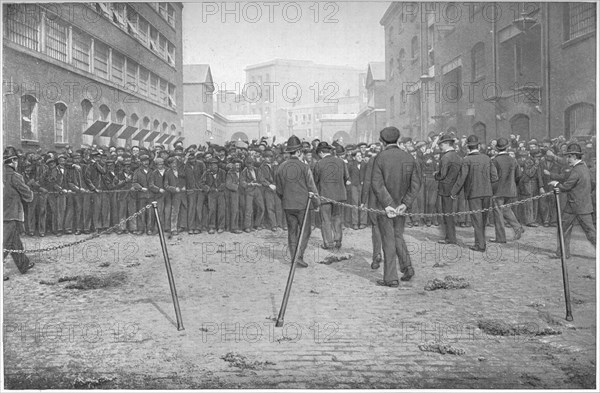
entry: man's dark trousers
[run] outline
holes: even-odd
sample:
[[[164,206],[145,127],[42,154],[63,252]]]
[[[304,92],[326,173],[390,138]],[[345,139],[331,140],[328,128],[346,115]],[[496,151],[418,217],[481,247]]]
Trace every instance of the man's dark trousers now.
[[[384,282],[399,281],[396,262],[399,261],[401,272],[405,273],[408,268],[412,266],[410,258],[403,235],[405,223],[405,216],[399,216],[391,219],[383,215],[378,215],[377,220],[377,224],[382,238],[384,259]]]
[[[288,209],[284,209],[284,211],[288,228],[288,244],[290,256],[293,258],[299,238],[301,228],[304,218],[305,210]],[[300,245],[298,251],[298,257],[303,258],[305,251],[307,247],[311,232],[310,214],[308,215],[303,237],[300,241]]]
[[[444,216],[443,221],[445,236],[445,240],[450,243],[457,243],[456,234],[455,223],[454,216]],[[441,196],[442,210],[443,213],[453,213],[454,200],[449,196]]]
[[[487,211],[482,213],[471,213],[471,221],[474,229],[475,241],[475,247],[482,249],[486,249],[485,231],[488,213]],[[486,209],[490,207],[490,197],[484,197],[482,198],[474,198],[468,200],[469,210],[473,211],[475,210]]]

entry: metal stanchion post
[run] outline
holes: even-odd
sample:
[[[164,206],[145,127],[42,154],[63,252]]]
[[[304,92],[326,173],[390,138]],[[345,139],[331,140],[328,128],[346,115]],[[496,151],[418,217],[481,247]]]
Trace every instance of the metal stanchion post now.
[[[275,327],[282,327],[284,322],[284,317],[292,285],[295,272],[298,251],[300,248],[306,225],[311,201],[311,199],[309,196],[307,203],[298,241],[293,256],[290,270],[283,298],[281,307],[276,323]]]
[[[570,295],[567,266],[566,264],[564,235],[562,223],[562,217],[559,197],[560,193],[560,189],[556,187],[553,189],[555,198],[557,213],[557,221],[559,244],[560,248],[563,280],[566,308],[566,321],[573,321],[573,316],[572,316]]]
[[[185,330],[183,324],[179,304],[177,295],[176,288],[173,276],[165,239],[160,218],[158,213],[157,202],[153,200],[152,204],[155,216],[157,223],[157,227],[166,268],[169,283],[174,306],[177,322],[177,329],[180,331]]]

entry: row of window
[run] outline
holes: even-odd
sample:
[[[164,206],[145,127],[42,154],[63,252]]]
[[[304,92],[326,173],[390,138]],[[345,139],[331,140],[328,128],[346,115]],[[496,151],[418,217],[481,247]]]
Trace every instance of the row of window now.
[[[579,103],[571,106],[566,109],[564,114],[565,124],[565,130],[564,134],[567,139],[573,136],[585,136],[595,134],[595,109],[594,105],[587,103]],[[511,134],[520,135],[523,140],[530,140],[530,118],[524,114],[516,114],[510,120],[511,130]],[[486,125],[481,122],[477,122],[472,127],[472,132],[484,141],[487,141],[486,136]],[[390,97],[390,107],[394,109],[394,97]],[[448,131],[456,134],[456,128]],[[390,118],[393,118],[393,109]]]
[[[175,29],[175,10],[173,6],[169,3],[163,2],[153,2],[153,6],[159,13],[168,23],[170,25]]]
[[[39,141],[38,124],[38,108],[39,104],[37,98],[32,95],[21,95],[21,139],[29,141]],[[165,122],[161,123],[156,118],[152,124],[148,117],[144,117],[141,122],[137,114],[132,114],[128,119],[126,113],[120,109],[116,111],[114,123],[121,124],[161,132],[164,134],[176,135],[177,129],[174,124],[169,125]],[[92,103],[86,99],[81,102],[81,131],[84,132],[97,120],[111,122],[111,111],[109,107],[103,104],[99,107],[97,116],[94,116],[94,109]],[[54,104],[54,137],[55,143],[68,143],[68,106],[62,102],[58,102]],[[181,135],[180,131],[177,135]]]
[[[93,8],[100,14],[111,20],[114,24],[135,38],[162,59],[168,62],[171,66],[175,67],[175,46],[162,34],[143,17],[138,13],[132,5],[123,3],[90,3]],[[174,10],[170,4],[164,3],[160,3],[171,9],[173,22],[174,24]],[[164,8],[161,4],[160,10]],[[158,11],[162,15],[163,11]]]
[[[30,11],[20,15],[12,11],[8,12],[7,25],[7,40],[32,50],[44,53],[55,59],[114,83],[130,92],[137,93],[155,102],[174,109],[176,108],[175,95],[175,86],[151,72],[136,62],[101,42],[55,18],[50,17],[44,12],[34,12]],[[35,6],[22,4],[9,6],[21,8]]]

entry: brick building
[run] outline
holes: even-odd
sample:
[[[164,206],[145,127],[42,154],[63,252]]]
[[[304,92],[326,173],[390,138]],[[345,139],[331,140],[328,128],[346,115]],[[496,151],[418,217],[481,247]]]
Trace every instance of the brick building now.
[[[215,144],[223,144],[227,141],[240,139],[246,141],[259,138],[261,119],[260,115],[238,114],[240,107],[233,92],[215,91],[215,86],[209,64],[197,64],[195,65],[184,65],[183,69],[184,75],[183,85],[184,97],[184,113],[185,139],[187,144],[203,144],[207,142]],[[221,113],[219,109],[225,110],[227,113]]]
[[[3,4],[3,78],[3,143],[27,150],[38,149],[56,149],[69,145],[77,147],[82,144],[117,145],[149,145],[155,143],[171,144],[182,137],[183,120],[182,57],[182,3],[91,3]]]
[[[450,130],[462,135],[475,134],[486,140],[518,133],[522,139],[595,134],[595,111],[596,3],[431,3],[395,2],[390,5],[380,22],[385,27],[387,124],[396,126],[406,135],[422,139],[433,133]]]
[[[368,66],[365,82],[365,86],[367,97],[366,103],[361,108],[358,114],[352,130],[353,138],[358,142],[374,142],[378,140],[379,132],[386,124],[386,98],[387,92],[385,66],[385,62],[371,62]]]

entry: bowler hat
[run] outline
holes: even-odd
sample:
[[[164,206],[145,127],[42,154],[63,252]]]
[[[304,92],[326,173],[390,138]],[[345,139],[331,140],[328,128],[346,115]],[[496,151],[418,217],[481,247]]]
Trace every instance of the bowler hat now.
[[[14,159],[17,159],[18,157],[17,153],[14,147],[10,146],[6,147],[3,153],[3,159],[4,163],[5,163]]]
[[[510,145],[507,139],[502,137],[498,139],[496,143],[496,148],[498,151],[502,151],[506,150],[509,146]]]
[[[583,154],[581,147],[578,143],[570,143],[567,147],[566,155],[573,154],[578,155],[578,157],[581,157]]]
[[[319,153],[323,151],[330,151],[335,148],[327,143],[329,142],[324,141],[323,142],[319,142],[319,143],[316,148],[316,152]]]
[[[450,133],[445,133],[447,134],[443,134],[438,141],[438,145],[445,142],[455,142],[455,137],[454,135]]]
[[[302,146],[300,139],[296,136],[292,135],[288,140],[284,151],[287,153],[291,153],[295,152],[301,148]]]
[[[399,137],[400,137],[400,131],[395,127],[386,127],[380,131],[380,138],[383,142],[388,143],[395,143],[397,142]]]
[[[475,147],[479,145],[479,140],[477,136],[475,135],[469,135],[466,141],[467,146],[471,147]]]
[[[366,142],[361,142],[357,144],[357,147],[365,146],[366,148],[367,144]]]

